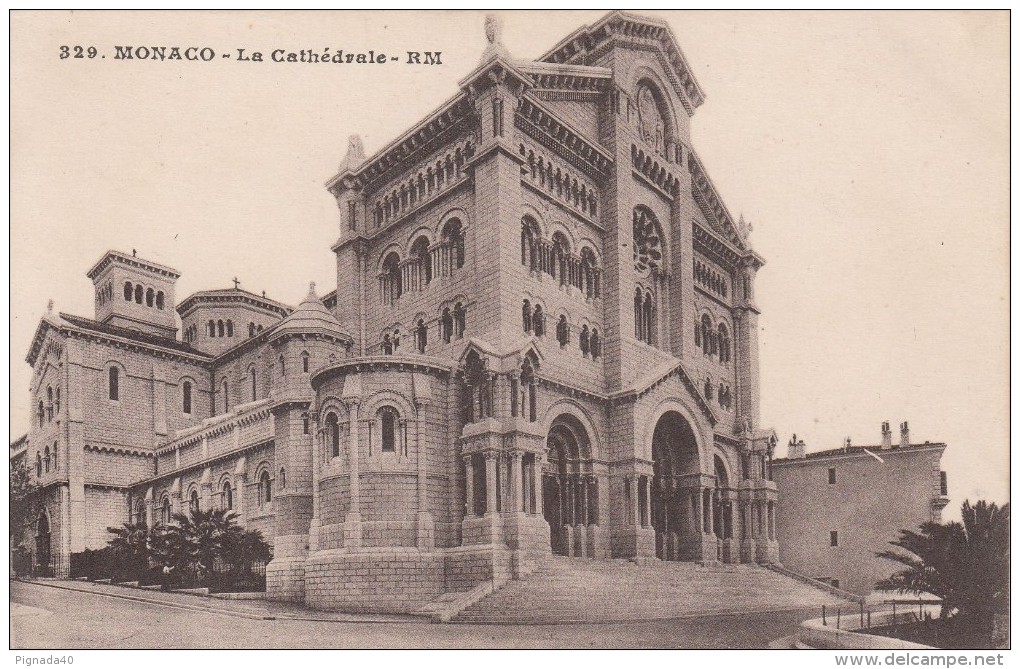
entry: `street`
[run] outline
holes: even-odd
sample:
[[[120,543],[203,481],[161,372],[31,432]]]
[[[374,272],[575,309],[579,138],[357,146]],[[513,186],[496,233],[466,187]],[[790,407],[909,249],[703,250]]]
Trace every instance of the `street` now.
[[[162,648],[175,649],[228,648],[237,649],[272,648],[764,648],[775,639],[792,634],[800,621],[818,614],[815,610],[719,615],[672,620],[611,624],[506,626],[442,624],[423,622],[328,622],[301,620],[254,620],[205,611],[195,611],[30,583],[11,581],[11,647],[17,649]]]

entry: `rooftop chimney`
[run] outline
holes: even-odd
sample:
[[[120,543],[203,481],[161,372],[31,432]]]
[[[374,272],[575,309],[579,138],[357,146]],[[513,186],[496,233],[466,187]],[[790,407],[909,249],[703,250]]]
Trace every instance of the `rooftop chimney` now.
[[[892,448],[892,434],[890,424],[888,421],[883,422],[881,427],[882,433],[881,450],[888,450]]]
[[[900,424],[900,438],[899,447],[908,447],[910,444],[909,426],[907,421],[905,421]]]
[[[791,438],[788,444],[787,459],[803,459],[805,456],[805,442],[801,439],[799,442],[795,433]]]

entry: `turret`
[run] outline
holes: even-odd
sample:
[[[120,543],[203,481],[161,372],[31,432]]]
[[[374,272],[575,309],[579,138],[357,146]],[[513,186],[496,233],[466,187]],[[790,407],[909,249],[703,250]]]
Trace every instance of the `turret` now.
[[[133,250],[131,255],[110,250],[86,273],[95,286],[95,320],[107,324],[165,337],[175,337],[177,329],[174,314],[174,285],[180,274],[172,268],[139,258]]]

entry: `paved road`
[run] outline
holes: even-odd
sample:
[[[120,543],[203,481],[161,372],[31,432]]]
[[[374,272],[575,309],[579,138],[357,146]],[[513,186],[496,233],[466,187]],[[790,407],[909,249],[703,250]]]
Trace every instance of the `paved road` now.
[[[799,622],[818,613],[814,611],[759,613],[620,624],[509,626],[432,624],[425,622],[357,623],[286,620],[252,620],[203,611],[192,611],[21,582],[11,582],[11,647],[19,649],[150,648],[616,648],[764,648],[772,640],[792,634]]]

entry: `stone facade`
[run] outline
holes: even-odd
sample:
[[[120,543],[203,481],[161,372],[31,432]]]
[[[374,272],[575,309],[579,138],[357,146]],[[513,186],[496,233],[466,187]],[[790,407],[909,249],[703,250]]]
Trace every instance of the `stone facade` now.
[[[157,522],[189,504],[231,507],[275,544],[267,575],[269,596],[327,609],[414,611],[442,594],[522,576],[550,553],[582,557],[769,563],[778,559],[771,464],[775,434],[758,426],[758,352],[754,278],[763,261],[749,246],[748,226],[731,218],[690,143],[690,119],[704,96],[667,25],[652,19],[614,12],[591,27],[581,28],[536,62],[522,63],[507,56],[494,23],[488,25],[489,48],[453,98],[376,155],[366,158],[357,136],[328,188],[339,208],[336,291],[293,308],[236,288],[197,293],[180,304],[181,338],[161,334],[177,272],[111,251],[100,263],[110,280],[98,286],[96,320],[51,313],[43,319],[28,359],[38,372],[31,393],[43,403],[43,417],[29,435],[28,454],[53,441],[61,448],[60,468],[40,478],[69,496],[67,539],[52,539],[55,570],[65,574],[67,554],[98,543],[97,525],[115,520],[109,509],[121,505],[122,517]],[[149,320],[124,283],[162,286],[163,300]],[[50,387],[62,387],[64,402],[53,418],[46,416]],[[121,399],[110,399],[115,374]]]
[[[896,563],[874,556],[879,551],[886,550],[902,529],[916,531],[921,524],[930,521],[941,522],[941,511],[949,501],[946,477],[939,467],[945,443],[911,444],[907,422],[902,424],[899,440],[894,442],[889,423],[882,423],[882,444],[871,446],[847,445],[843,448],[807,454],[803,441],[792,439],[788,458],[774,460],[775,480],[782,498],[777,514],[777,530],[781,545],[780,556],[784,566],[794,571],[861,595],[871,592],[876,582],[889,576],[900,567]]]

